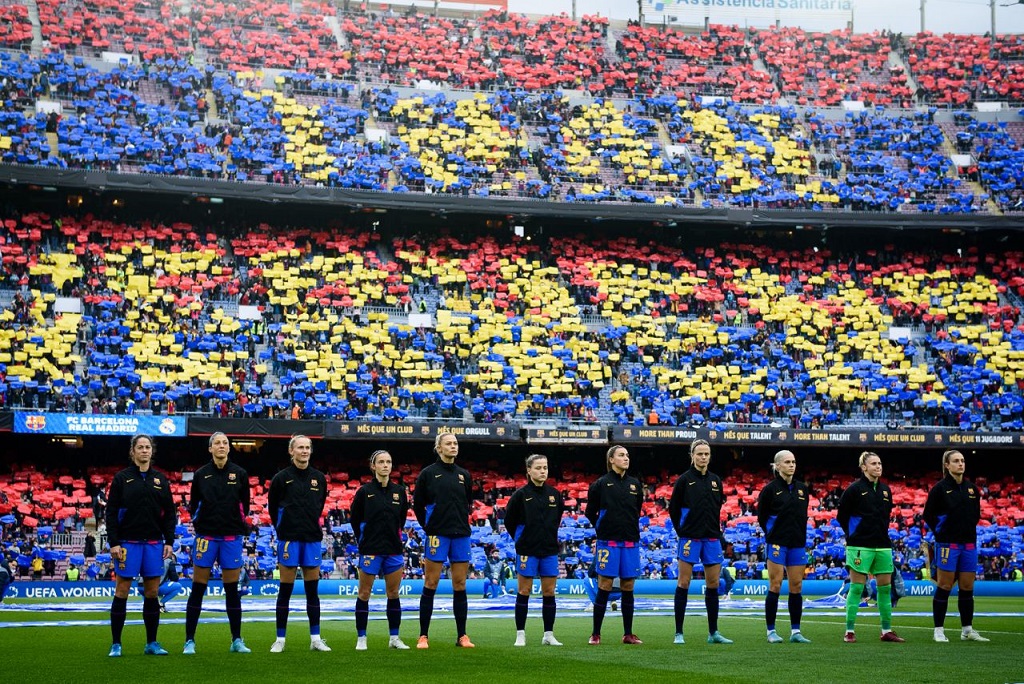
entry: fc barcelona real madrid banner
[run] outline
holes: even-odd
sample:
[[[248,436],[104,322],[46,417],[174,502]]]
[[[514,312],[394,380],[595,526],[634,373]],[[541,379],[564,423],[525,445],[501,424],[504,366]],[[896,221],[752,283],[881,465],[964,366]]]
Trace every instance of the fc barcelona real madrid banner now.
[[[140,433],[166,437],[187,437],[187,418],[177,416],[40,413],[17,412],[14,417],[14,432],[21,433],[79,435],[132,435]]]

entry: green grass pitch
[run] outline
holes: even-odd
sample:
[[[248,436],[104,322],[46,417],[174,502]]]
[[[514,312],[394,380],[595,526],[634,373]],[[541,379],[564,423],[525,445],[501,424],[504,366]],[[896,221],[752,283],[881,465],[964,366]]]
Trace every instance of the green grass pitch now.
[[[541,647],[540,599],[532,600],[526,648],[513,648],[514,624],[510,611],[470,612],[469,632],[477,647],[472,650],[455,648],[447,597],[438,597],[429,651],[387,649],[386,623],[380,618],[370,621],[368,652],[354,652],[355,630],[351,612],[325,613],[322,633],[334,652],[320,653],[308,651],[308,631],[300,601],[293,601],[287,648],[281,655],[268,653],[274,634],[272,601],[247,602],[243,634],[253,654],[228,654],[229,636],[222,612],[206,611],[197,635],[198,653],[190,658],[182,655],[184,601],[177,601],[177,611],[162,617],[160,640],[172,654],[166,657],[142,656],[144,633],[142,624],[128,624],[124,636],[124,658],[108,659],[109,628],[103,623],[106,613],[18,610],[31,602],[6,602],[0,614],[0,654],[8,681],[144,684],[151,682],[353,682],[578,682],[609,684],[617,682],[857,682],[946,682],[951,683],[1024,682],[1024,599],[978,598],[975,625],[992,643],[960,642],[958,617],[953,613],[945,622],[950,644],[933,644],[929,598],[906,598],[898,606],[893,627],[908,640],[905,644],[879,643],[876,610],[860,609],[857,644],[842,643],[844,620],[836,611],[805,610],[802,630],[814,643],[767,645],[760,611],[728,612],[721,617],[720,631],[736,641],[733,645],[707,645],[706,619],[701,613],[687,615],[685,646],[672,645],[671,600],[665,600],[663,609],[636,618],[634,631],[646,642],[639,646],[622,645],[620,613],[609,612],[603,628],[603,645],[587,646],[592,617],[580,611],[562,611],[554,630],[564,647]],[[402,637],[412,647],[419,629],[415,611],[403,615]],[[778,622],[780,634],[789,632],[784,600]],[[139,601],[129,602],[129,620],[141,620]],[[700,600],[691,602],[691,612],[704,608]]]

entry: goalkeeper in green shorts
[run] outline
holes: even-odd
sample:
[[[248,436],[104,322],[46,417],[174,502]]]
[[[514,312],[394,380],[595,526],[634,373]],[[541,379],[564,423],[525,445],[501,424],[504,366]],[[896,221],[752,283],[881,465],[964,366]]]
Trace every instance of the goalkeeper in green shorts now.
[[[881,641],[900,643],[906,641],[892,630],[892,602],[889,587],[894,569],[892,547],[888,532],[893,504],[892,491],[881,481],[882,465],[880,457],[875,453],[866,451],[859,456],[859,466],[863,475],[844,491],[839,504],[837,519],[844,531],[847,543],[846,564],[850,574],[851,585],[846,600],[846,630],[843,641],[855,644],[855,621],[868,574],[876,576],[878,590],[878,606],[881,624]]]

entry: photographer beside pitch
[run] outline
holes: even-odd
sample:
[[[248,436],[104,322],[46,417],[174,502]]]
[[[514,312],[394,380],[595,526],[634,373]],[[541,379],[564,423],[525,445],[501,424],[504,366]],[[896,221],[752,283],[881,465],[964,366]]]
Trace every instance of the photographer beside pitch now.
[[[964,477],[966,466],[963,454],[957,450],[948,450],[942,455],[943,478],[929,492],[923,514],[924,520],[935,536],[935,545],[933,558],[937,571],[937,587],[933,600],[934,641],[942,643],[948,642],[943,629],[949,598],[954,582],[959,585],[958,606],[962,627],[961,640],[984,642],[990,641],[973,628],[974,600],[974,586],[978,564],[977,527],[981,514],[980,493],[976,485]]]
[[[250,487],[247,470],[229,460],[230,442],[225,432],[215,432],[209,439],[208,447],[212,460],[198,469],[194,474],[191,486],[189,507],[196,535],[193,558],[193,583],[186,610],[184,655],[196,654],[195,636],[213,564],[217,562],[221,567],[227,617],[231,634],[230,653],[251,653],[241,637],[241,620],[242,610],[238,584],[243,558],[243,539],[248,532],[247,516],[250,503]]]
[[[172,557],[176,515],[169,480],[165,474],[151,467],[156,448],[152,436],[138,433],[130,439],[130,453],[132,465],[116,474],[111,482],[106,511],[106,528],[111,557],[116,577],[115,592],[110,611],[112,642],[109,657],[122,656],[122,634],[126,619],[128,596],[135,577],[143,577],[143,618],[146,634],[145,655],[168,655],[167,651],[157,641],[160,613],[158,594],[164,559]]]
[[[506,508],[505,527],[514,540],[517,556],[518,589],[515,607],[516,638],[514,646],[521,647],[526,645],[525,629],[533,580],[538,575],[541,579],[543,633],[541,645],[561,646],[553,634],[556,611],[555,589],[559,570],[558,549],[558,531],[564,509],[563,494],[547,483],[549,471],[548,461],[545,455],[533,454],[525,459],[528,483],[513,493]]]

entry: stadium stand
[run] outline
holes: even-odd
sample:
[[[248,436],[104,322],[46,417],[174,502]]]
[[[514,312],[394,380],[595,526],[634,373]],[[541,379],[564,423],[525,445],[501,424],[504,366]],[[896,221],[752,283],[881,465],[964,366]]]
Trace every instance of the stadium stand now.
[[[906,60],[916,81],[928,100],[940,104],[962,107],[981,101],[1007,101],[1017,103],[1024,101],[1024,69],[1020,62],[1024,47],[1019,36],[998,36],[994,39],[990,36],[946,34],[940,36],[925,32],[908,38]]]
[[[6,47],[18,49],[23,49],[29,46],[32,40],[32,28],[29,20],[27,7],[19,3],[8,2],[0,3],[0,44]]]
[[[768,73],[753,68],[753,59],[742,30],[734,26],[711,25],[698,35],[663,30],[652,26],[644,27],[631,23],[616,41],[617,68],[608,70],[605,95],[624,94],[633,97],[642,95],[653,96],[658,89],[691,99],[696,96],[721,97],[742,103],[774,103],[778,97],[778,92]]]
[[[312,0],[304,0],[295,12],[291,4],[252,0],[230,4],[213,0],[200,0],[191,5],[191,27],[197,45],[205,49],[213,64],[219,68],[234,71],[269,68],[298,69],[320,76],[342,76],[350,70],[352,64],[340,54],[334,33],[323,19],[333,13],[330,5]]]
[[[135,55],[146,61],[167,58],[186,57],[193,51],[190,20],[176,12],[173,4],[132,0],[125,2],[110,0],[42,0],[37,3],[42,37],[47,46],[75,55],[98,57],[103,52],[117,52]]]
[[[563,16],[530,20],[524,15],[490,10],[477,19],[452,19],[413,13],[347,16],[341,18],[341,32],[345,35],[361,76],[372,82],[409,86],[429,82],[467,89],[505,87],[522,87],[530,90],[600,84],[605,58],[607,18],[585,16],[578,22]]]
[[[911,95],[902,66],[891,63],[890,58],[894,37],[888,33],[855,34],[846,29],[826,33],[808,33],[796,26],[757,31],[755,44],[760,55],[775,79],[782,95],[793,98],[796,104],[817,107],[836,107],[844,101],[860,101],[866,105],[905,108],[910,106]]]
[[[1013,122],[990,123],[977,121],[972,115],[958,112],[953,122],[942,125],[949,138],[953,140],[959,153],[969,155],[967,165],[957,169],[960,177],[977,182],[992,195],[992,199],[1004,213],[1024,210],[1024,180],[1021,173],[1021,143],[1024,139],[1024,124]]]
[[[1013,87],[1021,47],[1015,37],[983,37],[801,32],[793,28],[756,31],[714,24],[698,34],[630,24],[620,32],[599,17],[534,19],[491,11],[477,18],[361,13],[335,15],[314,2],[294,9],[252,1],[231,12],[219,2],[199,3],[190,10],[138,3],[118,18],[109,4],[50,0],[39,5],[45,48],[37,58],[24,54],[0,56],[6,100],[0,149],[6,162],[219,179],[481,196],[707,207],[996,214],[1017,211],[1020,193],[1012,162],[1022,146],[1013,124],[974,113],[986,141],[967,165],[952,162],[962,138],[951,111],[909,112],[920,101],[955,107],[992,99],[1020,101]],[[494,89],[481,100],[468,93],[391,92],[388,85]],[[486,164],[467,157],[450,136],[471,129],[477,158],[488,145]],[[424,157],[429,165],[456,166],[425,184]],[[96,59],[101,52],[130,57],[115,65]],[[208,57],[193,66],[191,50],[198,44]],[[844,113],[833,108],[846,101],[866,109]],[[385,139],[366,135],[380,120]],[[115,28],[132,44],[111,43]],[[81,30],[69,30],[66,16],[82,24]],[[412,59],[411,45],[430,44]],[[701,66],[687,66],[694,55],[701,57]],[[406,100],[423,102],[404,112]],[[910,95],[910,73],[919,91]],[[788,103],[775,105],[781,91]]]
[[[488,194],[492,191],[509,191],[512,181],[503,179],[517,176],[525,150],[517,136],[520,127],[514,116],[506,111],[508,103],[497,96],[488,97],[479,92],[474,98],[449,101],[441,94],[425,99],[421,97],[401,99],[378,96],[376,106],[382,117],[392,122],[400,150],[407,153],[406,158],[398,162],[398,170],[407,188],[441,193]]]
[[[635,239],[550,238],[548,243],[480,237],[468,240],[396,238],[388,245],[369,232],[258,226],[230,238],[188,223],[127,225],[93,218],[30,213],[3,223],[3,278],[12,289],[3,322],[1,396],[6,406],[112,412],[175,410],[227,416],[296,416],[383,420],[438,417],[493,421],[517,416],[600,420],[629,424],[754,423],[814,427],[830,424],[951,426],[962,429],[1020,429],[1024,399],[1024,369],[1017,350],[1022,342],[1020,252],[1009,252],[1001,261],[970,248],[965,254],[870,249],[851,260],[817,247],[797,251],[731,243],[682,249]],[[82,314],[53,315],[52,304],[58,294],[82,299]],[[428,314],[432,328],[412,327],[407,315],[415,310]],[[238,317],[239,305],[261,307],[256,319]]]

